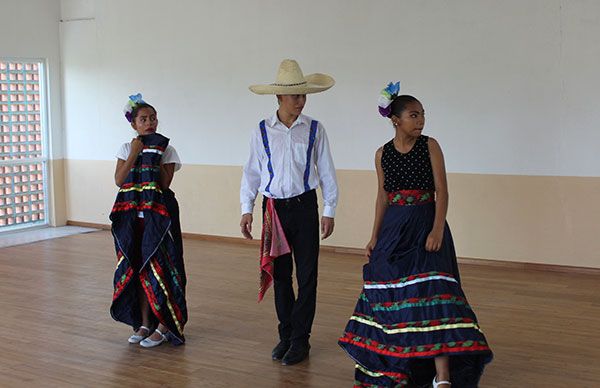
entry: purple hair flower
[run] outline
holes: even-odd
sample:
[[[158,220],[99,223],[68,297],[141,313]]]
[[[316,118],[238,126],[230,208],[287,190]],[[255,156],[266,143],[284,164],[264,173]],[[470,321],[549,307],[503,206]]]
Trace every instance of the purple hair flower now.
[[[385,108],[383,108],[380,106],[378,107],[379,113],[384,117],[389,117],[389,115],[391,112],[391,105]]]

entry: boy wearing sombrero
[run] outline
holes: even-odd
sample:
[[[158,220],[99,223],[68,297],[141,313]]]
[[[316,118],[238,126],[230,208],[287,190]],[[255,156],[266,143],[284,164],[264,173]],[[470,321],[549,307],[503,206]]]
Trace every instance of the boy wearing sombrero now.
[[[305,77],[296,61],[287,59],[280,64],[276,81],[272,84],[250,86],[250,90],[257,94],[276,95],[279,106],[275,114],[261,122],[252,133],[249,158],[243,170],[240,195],[242,217],[240,223],[241,231],[245,238],[252,239],[252,215],[255,199],[259,190],[263,195],[263,227],[261,239],[261,283],[259,293],[259,302],[270,284],[274,282],[275,302],[280,340],[272,352],[273,360],[281,361],[283,365],[293,365],[305,359],[309,353],[309,337],[315,312],[319,246],[319,220],[316,187],[321,187],[324,205],[320,228],[323,240],[333,232],[338,193],[335,170],[325,130],[322,124],[302,113],[306,100],[306,94],[322,92],[333,86],[335,82],[331,76],[317,73]],[[296,299],[292,285],[292,256],[295,261],[298,295]]]

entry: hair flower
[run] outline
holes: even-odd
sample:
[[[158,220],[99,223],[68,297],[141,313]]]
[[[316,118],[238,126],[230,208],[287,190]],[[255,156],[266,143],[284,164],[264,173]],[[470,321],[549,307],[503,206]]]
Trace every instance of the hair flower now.
[[[398,96],[400,89],[400,82],[393,83],[391,81],[381,92],[378,103],[379,112],[383,117],[388,117],[391,112],[390,106],[393,100]]]
[[[145,103],[140,92],[139,94],[131,95],[130,94],[129,99],[123,110],[125,116],[128,121],[131,122],[132,120],[132,113],[134,109],[138,104]]]

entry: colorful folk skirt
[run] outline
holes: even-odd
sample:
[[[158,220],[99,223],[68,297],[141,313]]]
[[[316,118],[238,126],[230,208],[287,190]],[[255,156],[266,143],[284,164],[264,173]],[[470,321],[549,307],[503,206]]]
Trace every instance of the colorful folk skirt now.
[[[425,247],[426,239],[432,228],[435,212],[433,193],[412,190],[389,194],[390,202],[385,214],[376,245],[367,264],[363,268],[363,288],[353,313],[338,343],[356,363],[355,376],[355,387],[415,387],[428,386],[435,375],[434,357],[448,355],[452,387],[468,388],[477,386],[485,365],[492,360],[492,353],[478,324],[477,319],[462,290],[452,237],[448,225],[445,226],[441,249],[436,252],[426,252]]]

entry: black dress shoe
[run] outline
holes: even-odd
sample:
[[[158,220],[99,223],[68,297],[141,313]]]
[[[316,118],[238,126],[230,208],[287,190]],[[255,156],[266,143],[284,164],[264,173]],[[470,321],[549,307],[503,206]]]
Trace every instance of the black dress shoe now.
[[[281,340],[272,351],[272,359],[278,361],[282,360],[285,354],[286,354],[290,347],[290,341],[286,340]]]
[[[282,359],[282,365],[293,365],[299,363],[308,357],[310,348],[309,342],[304,342],[300,343],[292,343],[289,349]]]

